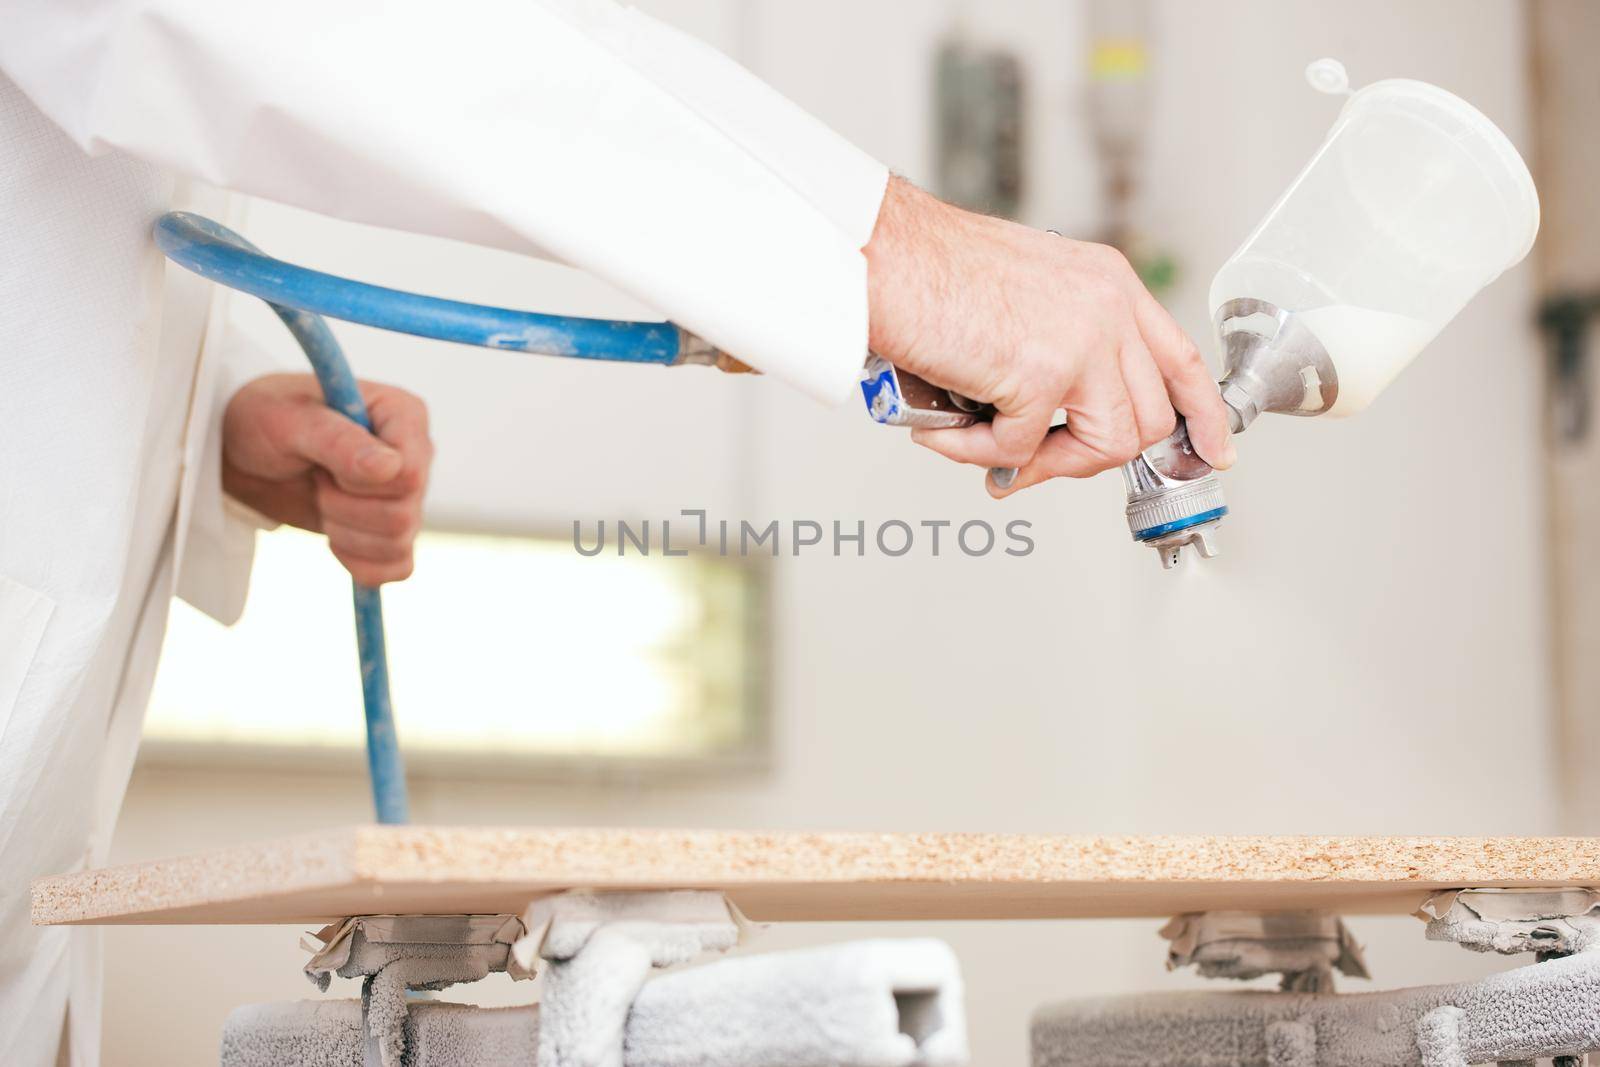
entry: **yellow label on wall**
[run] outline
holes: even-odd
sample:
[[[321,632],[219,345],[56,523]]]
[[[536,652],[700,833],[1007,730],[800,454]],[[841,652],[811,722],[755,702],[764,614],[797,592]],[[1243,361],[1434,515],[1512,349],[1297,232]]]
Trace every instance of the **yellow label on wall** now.
[[[1148,52],[1144,42],[1136,38],[1107,38],[1094,42],[1090,56],[1090,75],[1093,80],[1106,81],[1132,80],[1142,78],[1148,71]]]

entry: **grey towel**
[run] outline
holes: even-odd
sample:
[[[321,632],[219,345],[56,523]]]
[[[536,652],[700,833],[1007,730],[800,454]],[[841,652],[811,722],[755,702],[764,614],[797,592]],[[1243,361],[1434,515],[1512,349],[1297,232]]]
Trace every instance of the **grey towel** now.
[[[953,953],[941,942],[921,939],[865,942],[724,960],[662,975],[645,983],[628,1014],[624,1038],[624,1067],[953,1067],[966,1061],[966,1037],[959,972]],[[362,1067],[364,1044],[359,1000],[256,1005],[234,1010],[224,1027],[221,1067]],[[415,1002],[406,1014],[404,1067],[476,1067],[534,1063],[539,1041],[539,1008],[482,1009],[435,1002]]]
[[[234,1010],[225,1022],[220,1061],[223,1067],[363,1067],[366,1052],[360,1000],[341,1000],[252,1005]],[[530,1063],[537,1036],[537,1007],[486,1009],[451,1003],[419,1002],[410,1006],[404,1026],[405,1040],[404,1067],[482,1067]]]
[[[1475,982],[1368,993],[1312,994],[1253,991],[1222,993],[1187,992],[1094,999],[1048,1006],[1036,1013],[1032,1027],[1033,1067],[1188,1067],[1202,1063],[1258,1067],[1303,1067],[1357,1064],[1372,1067],[1463,1067],[1467,1064],[1538,1060],[1600,1049],[1600,951],[1583,953],[1496,974]]]
[[[247,1005],[231,1011],[224,1025],[221,1043],[220,1064],[227,1067],[362,1067],[365,1043],[359,1000],[309,1001]]]

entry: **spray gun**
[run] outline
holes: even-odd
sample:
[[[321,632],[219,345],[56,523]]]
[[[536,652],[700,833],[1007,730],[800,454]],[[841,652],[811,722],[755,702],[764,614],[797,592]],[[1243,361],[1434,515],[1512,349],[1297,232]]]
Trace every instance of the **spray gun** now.
[[[1226,354],[1226,374],[1220,385],[1233,432],[1240,432],[1265,411],[1312,416],[1332,408],[1338,394],[1337,377],[1330,357],[1316,336],[1297,317],[1261,300],[1239,299],[1226,303],[1219,313],[1217,326]],[[1218,475],[1193,449],[1185,424],[1180,419],[1173,433],[1122,467],[1128,490],[1127,518],[1134,540],[1158,549],[1165,567],[1176,565],[1182,547],[1192,545],[1206,559],[1216,554],[1212,533],[1228,510]],[[964,427],[993,417],[994,409],[902,371],[874,354],[862,372],[861,386],[870,416],[879,423],[917,428]],[[1010,484],[1017,471],[997,468],[990,472],[1002,489]]]
[[[1241,432],[1263,413],[1339,418],[1363,411],[1480,289],[1527,256],[1539,226],[1538,196],[1525,163],[1499,127],[1471,105],[1443,89],[1413,80],[1384,80],[1351,93],[1343,66],[1325,58],[1308,66],[1305,77],[1317,90],[1347,98],[1318,151],[1212,282],[1208,301],[1223,354],[1224,375],[1219,385],[1233,432]],[[1185,545],[1207,558],[1216,554],[1215,530],[1228,511],[1219,476],[1195,453],[1181,419],[1174,433],[1122,467],[1128,490],[1126,516],[1134,542],[1156,548],[1166,569],[1176,565]],[[985,416],[981,404],[969,408],[951,398],[950,403],[973,419]],[[863,381],[870,409],[877,394]]]
[[[1240,433],[1265,411],[1302,416],[1319,415],[1334,408],[1339,394],[1338,376],[1328,351],[1302,318],[1261,299],[1235,298],[1218,309],[1216,327],[1224,351],[1225,373],[1219,385],[1233,433]],[[1158,550],[1164,569],[1176,565],[1185,546],[1192,546],[1205,559],[1218,553],[1212,534],[1228,511],[1219,476],[1194,450],[1182,418],[1173,433],[1122,467],[1128,493],[1126,516],[1133,539]]]
[[[1539,227],[1538,196],[1524,161],[1496,125],[1468,103],[1436,86],[1409,80],[1383,80],[1352,93],[1342,64],[1326,58],[1309,65],[1305,77],[1316,90],[1347,97],[1320,149],[1212,282],[1209,301],[1225,364],[1220,390],[1234,433],[1242,432],[1262,413],[1342,418],[1365,409],[1478,291],[1527,254]],[[1218,477],[1191,449],[1182,423],[1173,434],[1125,466],[1128,524],[1134,540],[1158,549],[1164,568],[1175,565],[1184,546],[1194,546],[1203,558],[1216,554],[1213,532],[1227,511]]]

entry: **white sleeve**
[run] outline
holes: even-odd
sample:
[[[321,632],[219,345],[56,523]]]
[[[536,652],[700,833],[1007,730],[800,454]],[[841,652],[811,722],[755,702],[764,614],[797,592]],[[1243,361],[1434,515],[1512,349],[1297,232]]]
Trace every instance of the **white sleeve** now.
[[[257,531],[280,525],[224,493],[222,485],[222,423],[229,400],[247,382],[267,374],[306,370],[302,360],[299,366],[260,346],[225,321],[219,326],[219,340],[205,358],[216,365],[204,374],[199,385],[210,393],[194,454],[195,464],[175,594],[216,621],[230,625],[238,620],[245,605]]]
[[[85,149],[120,149],[215,184],[342,218],[551,256],[599,276],[747,362],[827,400],[847,395],[864,358],[867,332],[865,245],[886,184],[885,169],[719,53],[612,0],[344,0],[233,4],[207,0],[1,0],[0,68]]]

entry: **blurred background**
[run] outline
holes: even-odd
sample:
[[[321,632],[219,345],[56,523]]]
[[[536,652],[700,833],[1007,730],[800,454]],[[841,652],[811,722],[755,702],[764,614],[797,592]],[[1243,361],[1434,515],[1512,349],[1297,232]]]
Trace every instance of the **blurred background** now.
[[[1600,272],[1600,217],[1586,195],[1599,149],[1600,7],[1577,0],[1325,0],[995,0],[965,4],[879,0],[655,0],[639,5],[721,48],[894,169],[950,198],[1038,226],[1120,244],[1216,365],[1205,300],[1208,281],[1321,142],[1339,102],[1305,86],[1306,63],[1334,55],[1357,86],[1389,76],[1426,79],[1464,96],[1501,125],[1530,161],[1543,196],[1544,226],[1533,256],[1478,297],[1370,411],[1350,422],[1265,418],[1241,440],[1221,558],[1167,573],[1127,536],[1119,477],[1050,484],[994,504],[974,471],[948,464],[849,407],[828,410],[761,378],[573,363],[436,344],[352,326],[337,329],[360,374],[404,384],[431,403],[438,459],[416,579],[388,595],[397,712],[413,766],[413,819],[432,824],[600,825],[1081,833],[1538,834],[1600,830],[1588,767],[1600,752],[1585,525],[1600,508],[1583,329]],[[129,861],[369,820],[346,579],[309,534],[263,534],[246,619],[229,632],[179,605],[112,860]],[[1024,1063],[1029,1013],[1052,998],[1195,985],[1192,975],[1164,973],[1156,922],[786,926],[756,940],[757,950],[870,935],[937,935],[962,957],[976,1063]],[[214,1063],[222,1016],[239,1003],[311,996],[294,928],[108,930],[107,1062],[133,1065]],[[352,226],[257,202],[245,231],[274,255],[358,278],[492,304],[619,317],[651,311],[573,271],[481,249]],[[924,541],[904,556],[584,557],[572,549],[572,523],[673,518],[687,507],[738,523],[933,521],[1031,521],[1031,556],[932,554]],[[1353,919],[1379,987],[1464,977],[1499,965],[1423,939],[1414,919]],[[239,321],[296,366],[295,346],[261,307],[238,302]],[[528,1001],[532,990],[499,979],[445,995],[488,1004]],[[178,966],[181,984],[149,981]]]

